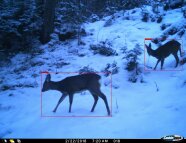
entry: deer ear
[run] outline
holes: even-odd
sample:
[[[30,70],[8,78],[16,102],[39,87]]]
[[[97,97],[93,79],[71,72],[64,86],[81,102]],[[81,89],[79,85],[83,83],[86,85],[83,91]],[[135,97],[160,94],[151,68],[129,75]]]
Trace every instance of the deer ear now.
[[[149,43],[149,48],[151,48],[151,43]]]
[[[46,81],[49,82],[51,79],[51,75],[49,73],[46,77]]]

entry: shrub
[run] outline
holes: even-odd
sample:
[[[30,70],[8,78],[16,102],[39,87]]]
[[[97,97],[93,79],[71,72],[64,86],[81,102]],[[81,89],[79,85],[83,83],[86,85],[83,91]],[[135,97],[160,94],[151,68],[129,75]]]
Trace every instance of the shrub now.
[[[62,68],[62,67],[70,64],[71,63],[61,62],[58,62],[54,63],[54,66],[56,66],[56,68]]]
[[[67,32],[59,33],[58,36],[59,40],[62,41],[64,41],[72,38],[78,33],[75,31],[69,31]]]
[[[151,16],[151,22],[155,22],[156,20],[157,19],[153,16]]]
[[[127,51],[127,46],[122,46],[124,47],[121,47],[120,51],[121,49],[121,53],[125,54]]]
[[[81,74],[86,73],[92,73],[96,72],[94,69],[88,66],[85,66],[79,70],[80,75]]]
[[[2,91],[11,90],[13,90],[15,88],[9,85],[3,85],[1,88]]]
[[[160,38],[161,43],[162,42],[166,40],[167,38],[167,36],[166,35],[162,35]]]
[[[157,23],[161,23],[163,19],[164,18],[160,15],[159,17],[158,15],[157,22]]]
[[[140,44],[136,44],[135,48],[131,50],[128,51],[125,58],[126,58],[127,62],[127,64],[126,68],[128,71],[132,71],[137,68],[139,58],[138,60],[138,56],[142,54],[142,51],[139,45]]]
[[[139,66],[139,57],[142,53],[142,50],[139,44],[136,44],[134,49],[127,51],[126,56],[124,58],[126,59],[127,63],[125,69],[129,71],[132,74],[130,75],[128,80],[135,83],[136,82],[137,82],[138,77],[141,72],[141,68]]]
[[[142,19],[140,19],[144,22],[147,22],[149,19],[149,13],[147,12],[142,12]]]
[[[158,44],[160,41],[159,42],[158,38],[155,38],[151,41],[155,44]]]
[[[166,24],[163,24],[159,27],[161,27],[161,30],[165,30],[166,28]]]
[[[108,27],[112,25],[113,23],[113,21],[115,17],[113,16],[107,20],[104,25],[104,27]]]
[[[185,32],[185,30],[183,29],[177,34],[181,37],[182,37]]]
[[[94,51],[94,54],[98,54],[106,56],[113,56],[118,55],[116,51],[111,48],[112,46],[111,42],[110,42],[106,40],[104,43],[103,41],[98,44],[94,45],[95,44],[90,45],[90,49]]]
[[[171,26],[171,24],[163,24],[160,26],[161,30],[165,30],[167,27]]]
[[[186,57],[185,57],[180,60],[180,64],[183,65],[186,63]]]
[[[97,14],[92,14],[89,19],[91,23],[92,22],[95,22],[100,20],[99,16],[95,15]]]
[[[177,33],[178,31],[179,30],[175,27],[172,27],[168,32],[169,35],[173,35]]]
[[[117,74],[119,71],[119,66],[118,68],[117,63],[115,60],[112,64],[108,63],[102,72],[106,73],[104,74],[106,77],[110,75],[108,74]]]

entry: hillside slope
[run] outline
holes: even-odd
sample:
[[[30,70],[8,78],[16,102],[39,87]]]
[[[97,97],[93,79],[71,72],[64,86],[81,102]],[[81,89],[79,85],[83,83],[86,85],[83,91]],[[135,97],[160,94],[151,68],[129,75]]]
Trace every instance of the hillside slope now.
[[[160,138],[165,135],[176,134],[186,136],[186,115],[186,93],[185,65],[174,68],[175,60],[170,56],[165,60],[164,69],[172,69],[167,71],[160,71],[160,64],[157,71],[143,71],[141,75],[144,81],[143,83],[138,82],[132,83],[128,81],[129,72],[125,70],[126,61],[123,59],[124,55],[121,50],[125,45],[128,51],[134,48],[137,43],[144,50],[144,38],[150,38],[159,37],[166,31],[162,31],[160,27],[163,23],[175,25],[179,26],[185,22],[180,9],[172,10],[165,13],[162,23],[150,22],[141,22],[140,9],[136,8],[133,14],[131,10],[126,12],[130,13],[130,17],[128,21],[122,11],[117,13],[116,17],[109,26],[104,27],[105,22],[111,17],[106,17],[99,21],[92,23],[86,23],[84,26],[89,35],[82,39],[86,45],[77,47],[77,40],[72,40],[61,43],[54,40],[48,44],[40,47],[40,53],[33,55],[19,54],[12,58],[11,64],[1,68],[0,73],[1,84],[0,99],[0,137],[3,138]],[[41,114],[41,71],[58,72],[77,72],[85,66],[89,66],[100,73],[105,67],[109,63],[113,64],[114,60],[119,68],[119,73],[112,75],[112,117],[107,117],[105,106],[100,98],[94,113],[89,112],[93,103],[93,99],[89,92],[75,94],[72,109],[72,113],[67,113],[69,104],[67,99],[62,103],[55,114],[52,111],[60,97],[60,93],[56,91],[50,91],[42,93],[42,118]],[[90,49],[90,45],[99,43],[101,41],[106,41],[106,39],[112,43],[112,48],[119,54],[116,56],[103,56],[98,54],[94,54]],[[107,96],[109,103],[111,102],[110,89],[110,77],[106,77],[102,75],[102,90]],[[57,81],[73,74],[52,74],[52,80]],[[151,68],[155,65],[156,59],[146,55],[147,63]],[[139,58],[140,67],[144,66],[144,52]],[[186,33],[182,38],[183,42],[182,49],[186,47],[185,38],[186,40]],[[180,38],[176,33],[168,38]],[[42,74],[43,81],[46,74]],[[74,116],[72,117],[58,117],[60,116]],[[155,50],[157,45],[153,44]],[[88,116],[97,116],[95,117],[86,117]]]

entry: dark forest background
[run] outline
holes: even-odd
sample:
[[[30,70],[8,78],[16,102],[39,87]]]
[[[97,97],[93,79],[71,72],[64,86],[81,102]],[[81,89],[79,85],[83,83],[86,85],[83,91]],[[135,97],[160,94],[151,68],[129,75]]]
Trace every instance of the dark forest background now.
[[[126,10],[131,9],[136,7],[140,7],[143,12],[144,19],[145,17],[145,10],[144,5],[150,5],[155,13],[159,14],[158,6],[163,6],[164,10],[174,9],[175,8],[182,7],[186,4],[184,0],[163,0],[165,1],[157,0],[107,0],[0,0],[0,47],[1,59],[6,59],[19,52],[24,52],[28,53],[36,51],[39,45],[44,44],[50,41],[52,37],[58,38],[59,41],[64,41],[71,38],[78,38],[78,44],[82,44],[81,37],[86,32],[81,25],[85,22],[92,22],[100,20],[103,16],[111,15],[120,10]],[[183,8],[183,15],[186,13]]]

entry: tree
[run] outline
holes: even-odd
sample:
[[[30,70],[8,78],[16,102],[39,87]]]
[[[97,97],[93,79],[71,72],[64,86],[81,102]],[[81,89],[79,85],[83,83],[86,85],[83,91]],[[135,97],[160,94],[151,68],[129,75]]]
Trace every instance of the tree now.
[[[38,41],[38,36],[40,32],[41,26],[42,21],[40,15],[38,15],[38,11],[36,10],[40,7],[36,4],[36,0],[8,0],[0,1],[0,8],[1,6],[0,13],[0,34],[0,48],[5,52],[12,53],[16,53],[20,51],[27,51],[34,47],[34,43],[37,39]]]
[[[127,52],[124,58],[128,61],[127,62],[125,69],[129,71],[131,74],[129,78],[129,81],[134,82],[134,83],[137,82],[138,76],[140,75],[141,71],[141,67],[139,65],[139,57],[142,53],[142,50],[139,44],[136,44],[134,48],[134,49],[127,51]],[[142,78],[141,81],[142,83]]]
[[[86,6],[88,2],[89,1],[81,0],[62,0],[58,5],[56,10],[55,29],[55,31],[57,31],[58,36],[61,41],[65,41],[66,40],[74,37],[77,36],[78,44],[78,45],[82,44],[81,37],[81,36],[86,34],[85,30],[82,29],[82,23],[86,21],[91,14],[90,13]]]
[[[57,1],[55,0],[46,0],[44,6],[43,24],[42,29],[41,41],[43,44],[49,42],[50,38],[50,34],[54,31],[54,23],[55,13],[55,9]]]

